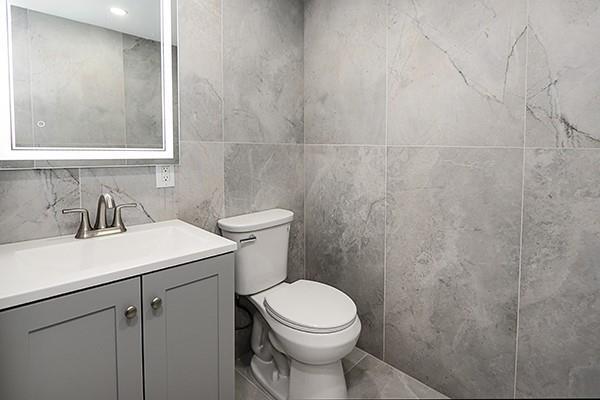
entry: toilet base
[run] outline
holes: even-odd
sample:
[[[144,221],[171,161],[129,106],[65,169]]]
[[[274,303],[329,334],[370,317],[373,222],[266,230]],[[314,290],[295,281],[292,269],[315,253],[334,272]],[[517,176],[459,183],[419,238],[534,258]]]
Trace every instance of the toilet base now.
[[[272,396],[277,400],[287,400],[289,391],[289,377],[280,375],[273,360],[269,361],[264,361],[254,354],[251,361],[251,369],[255,378],[262,387]]]
[[[347,389],[341,361],[336,362],[324,365],[308,365],[292,360],[290,367],[290,376],[289,399],[343,399],[347,398]]]
[[[254,355],[251,362],[251,369],[254,376],[260,385],[272,396],[277,400],[314,399],[347,399],[347,389],[342,367],[341,361],[325,365],[307,365],[291,359],[290,377],[279,376],[274,361],[264,361]]]

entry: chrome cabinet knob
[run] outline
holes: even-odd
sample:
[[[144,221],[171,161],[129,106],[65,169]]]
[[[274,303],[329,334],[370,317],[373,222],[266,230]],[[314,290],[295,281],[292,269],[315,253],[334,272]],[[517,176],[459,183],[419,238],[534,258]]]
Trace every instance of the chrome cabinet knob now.
[[[153,298],[150,304],[153,310],[158,310],[162,305],[162,300],[160,297],[157,297]]]
[[[127,307],[124,314],[127,319],[132,319],[136,317],[137,313],[137,309],[135,306],[131,305],[132,306]]]

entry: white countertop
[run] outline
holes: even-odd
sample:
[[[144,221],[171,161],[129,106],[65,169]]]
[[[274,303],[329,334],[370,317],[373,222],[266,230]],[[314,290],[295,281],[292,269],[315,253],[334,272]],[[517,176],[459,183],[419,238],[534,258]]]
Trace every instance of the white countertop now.
[[[60,237],[0,245],[0,310],[58,295],[194,261],[235,251],[237,247],[237,243],[178,220],[168,221],[129,227],[127,232],[110,236],[87,239],[74,239],[74,234]]]

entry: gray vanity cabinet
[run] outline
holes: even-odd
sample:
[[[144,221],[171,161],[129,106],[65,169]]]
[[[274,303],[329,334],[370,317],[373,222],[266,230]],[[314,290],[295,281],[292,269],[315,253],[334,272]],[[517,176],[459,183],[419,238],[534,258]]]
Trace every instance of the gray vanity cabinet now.
[[[233,399],[234,395],[233,296],[234,287],[233,270],[233,253],[222,256],[160,271],[142,277],[142,293],[144,312],[144,359],[146,400],[205,399]]]
[[[0,400],[143,400],[232,400],[234,396],[234,343],[233,300],[234,296],[233,257],[233,253],[178,266],[22,306],[0,311]]]
[[[0,400],[72,400],[143,399],[142,376],[142,360],[141,321],[139,315],[127,320],[124,312],[130,305],[140,309],[140,281],[138,277],[0,312]]]

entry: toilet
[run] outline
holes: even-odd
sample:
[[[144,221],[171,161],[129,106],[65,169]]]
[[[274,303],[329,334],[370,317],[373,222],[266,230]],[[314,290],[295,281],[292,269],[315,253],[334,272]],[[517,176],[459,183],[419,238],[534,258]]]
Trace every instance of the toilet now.
[[[276,399],[308,399],[347,398],[347,392],[341,359],[350,353],[357,342],[361,329],[361,325],[354,302],[344,293],[328,285],[308,280],[300,280],[286,284],[288,249],[290,228],[294,215],[290,210],[274,209],[265,211],[221,219],[218,224],[224,236],[238,243],[238,250],[235,256],[235,289],[237,294],[248,298],[259,312],[254,313],[251,342],[253,353],[251,369],[257,381]]]

